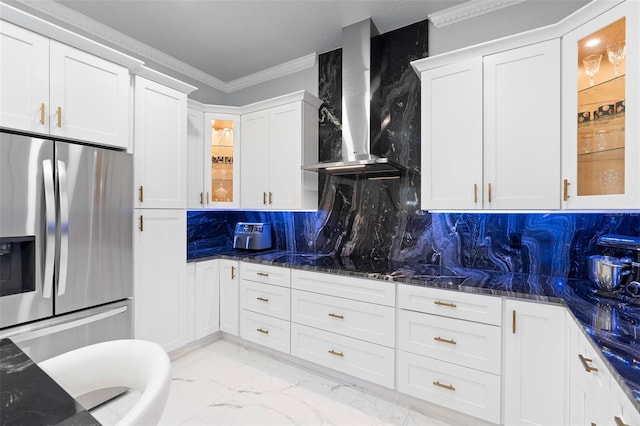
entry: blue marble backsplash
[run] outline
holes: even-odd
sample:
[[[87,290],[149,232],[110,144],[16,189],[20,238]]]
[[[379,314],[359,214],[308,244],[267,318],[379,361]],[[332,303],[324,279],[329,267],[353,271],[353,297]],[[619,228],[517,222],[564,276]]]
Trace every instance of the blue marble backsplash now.
[[[332,229],[326,223],[332,212],[189,211],[187,216],[188,232],[188,258],[232,250],[233,229],[236,222],[243,221],[273,223],[273,244],[276,249],[337,255],[355,258],[397,261],[411,263],[440,263],[445,266],[473,268],[496,271],[526,273],[569,278],[587,278],[586,256],[603,252],[596,243],[598,236],[605,234],[640,235],[640,213],[570,213],[524,214],[440,213],[416,212],[408,216],[395,228],[384,227],[393,219],[375,211],[357,218],[343,218],[343,227]],[[358,244],[362,240],[374,240],[376,244]],[[373,234],[368,234],[368,229],[374,229]],[[394,250],[387,250],[390,244]]]
[[[379,137],[372,141],[371,153],[389,157],[406,166],[409,172],[400,180],[378,181],[321,176],[319,180],[319,207],[317,212],[195,211],[188,212],[188,257],[193,258],[230,250],[235,222],[272,222],[274,248],[362,259],[385,260],[413,263],[440,263],[447,266],[572,278],[587,278],[586,256],[602,252],[595,239],[602,234],[640,235],[640,211],[628,213],[580,213],[516,214],[432,213],[420,211],[420,83],[409,62],[427,56],[427,21],[422,21],[412,25],[378,36],[381,63],[380,88],[372,105],[379,106],[382,126]],[[319,55],[319,96],[322,100],[319,121],[319,159],[323,161],[339,158],[341,146],[341,49]]]

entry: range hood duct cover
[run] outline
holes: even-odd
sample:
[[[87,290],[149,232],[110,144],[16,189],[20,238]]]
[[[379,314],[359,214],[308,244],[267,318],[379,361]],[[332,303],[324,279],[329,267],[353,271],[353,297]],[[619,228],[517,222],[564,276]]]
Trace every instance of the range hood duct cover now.
[[[342,77],[342,158],[337,161],[324,162],[301,167],[302,169],[326,174],[350,177],[363,176],[372,179],[398,178],[403,174],[405,168],[388,159],[370,153],[371,140],[380,138],[381,131],[380,120],[379,94],[378,94],[380,78],[379,61],[379,49],[372,49],[372,38],[379,34],[370,18],[362,21],[343,28]]]

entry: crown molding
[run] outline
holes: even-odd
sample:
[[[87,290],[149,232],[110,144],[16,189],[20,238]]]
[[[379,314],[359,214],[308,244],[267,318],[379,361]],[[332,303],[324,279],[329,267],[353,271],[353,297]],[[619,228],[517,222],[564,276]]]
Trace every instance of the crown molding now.
[[[427,17],[433,24],[437,28],[439,28],[466,20],[526,1],[524,0],[471,0],[462,4],[437,12],[428,15]]]
[[[310,68],[316,65],[317,54],[315,52],[272,67],[271,67],[235,80],[233,80],[227,83],[228,93],[252,86],[257,84]]]
[[[107,26],[72,9],[53,1],[11,0],[6,3],[11,3],[23,10],[32,10],[62,23],[71,30],[80,31],[143,58],[223,92],[228,93],[290,74],[315,66],[317,55],[313,53],[273,67],[227,82],[222,80],[150,46]]]

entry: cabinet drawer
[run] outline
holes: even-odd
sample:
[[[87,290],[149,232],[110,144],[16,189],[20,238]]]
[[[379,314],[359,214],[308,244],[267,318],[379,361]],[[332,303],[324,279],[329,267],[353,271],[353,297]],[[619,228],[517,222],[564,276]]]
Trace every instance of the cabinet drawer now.
[[[453,291],[407,285],[400,285],[398,295],[398,307],[405,309],[438,315],[496,325],[501,325],[502,298],[498,297],[479,295]]]
[[[291,291],[292,321],[302,324],[391,347],[395,345],[395,308],[383,306],[325,295],[296,290]]]
[[[402,351],[398,351],[398,391],[473,416],[498,424],[500,423],[500,400],[501,396],[500,383],[500,376],[491,374],[420,356]]]
[[[240,278],[244,280],[248,280],[281,286],[290,287],[291,283],[291,270],[287,268],[265,265],[241,262],[240,265]]]
[[[395,284],[389,281],[371,280],[328,274],[298,270],[293,269],[292,272],[292,288],[313,292],[389,306],[395,306]]]
[[[245,280],[241,280],[240,285],[240,307],[254,312],[272,316],[288,321],[290,318],[290,289],[283,287],[255,282]]]
[[[399,349],[405,351],[496,374],[500,374],[501,368],[501,328],[496,326],[403,310],[399,310]]]
[[[290,322],[241,309],[240,318],[240,336],[244,339],[287,353],[290,353]]]
[[[291,328],[291,349],[292,355],[377,384],[390,388],[394,388],[394,350],[383,346],[292,323]]]

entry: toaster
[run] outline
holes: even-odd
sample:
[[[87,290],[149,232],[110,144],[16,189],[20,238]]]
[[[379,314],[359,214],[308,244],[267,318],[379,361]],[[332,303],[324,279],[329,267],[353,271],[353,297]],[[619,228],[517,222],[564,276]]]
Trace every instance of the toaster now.
[[[272,248],[272,241],[271,224],[265,223],[249,223],[241,222],[236,224],[234,233],[233,246],[234,249],[252,250],[263,250]]]

